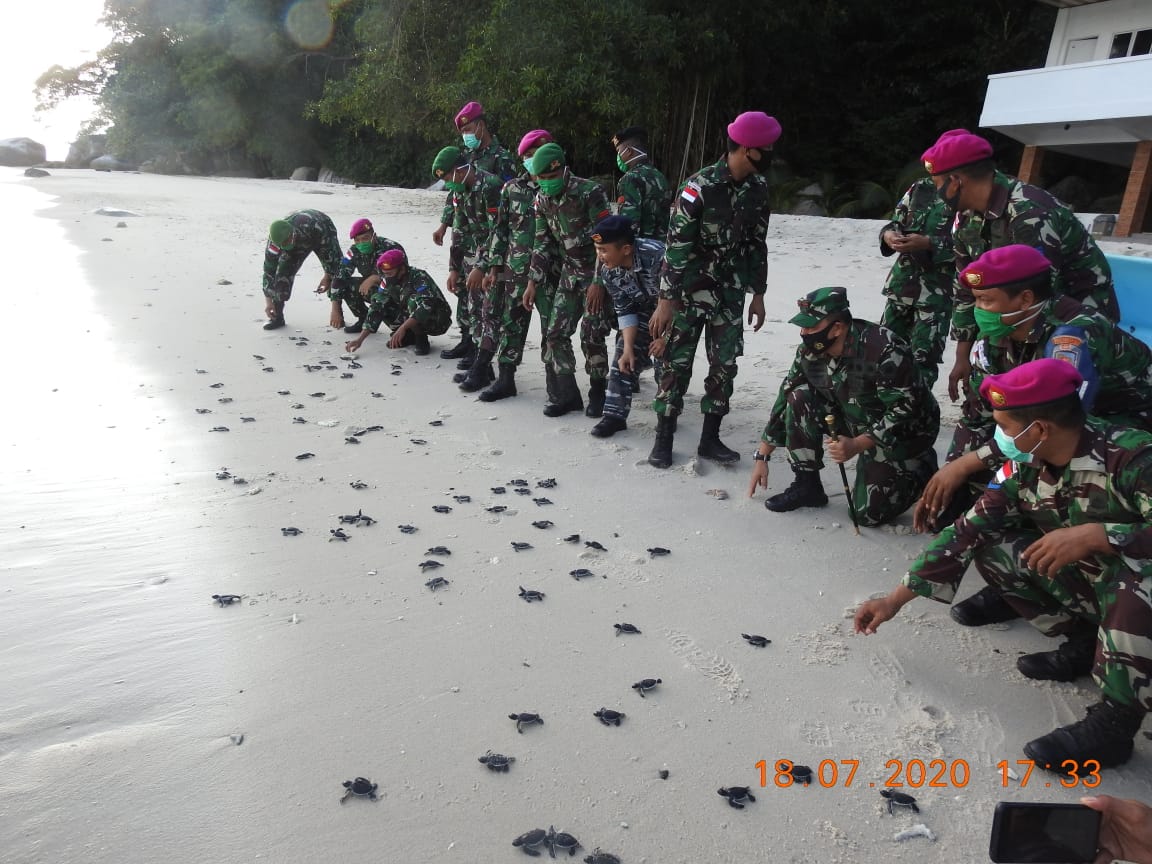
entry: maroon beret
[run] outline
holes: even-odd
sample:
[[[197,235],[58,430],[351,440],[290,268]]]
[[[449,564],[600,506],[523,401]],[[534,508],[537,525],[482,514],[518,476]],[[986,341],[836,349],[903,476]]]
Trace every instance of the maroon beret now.
[[[1001,374],[987,376],[980,385],[980,394],[994,410],[1011,410],[1035,406],[1058,400],[1077,393],[1083,381],[1081,375],[1073,365],[1065,361],[1052,358],[1043,358],[1023,364]]]
[[[458,113],[455,118],[455,124],[458,129],[484,116],[484,111],[482,106],[479,102],[473,101],[469,101]]]
[[[933,146],[923,153],[921,158],[928,172],[933,175],[945,174],[960,168],[991,158],[993,154],[992,145],[985,139],[976,135],[963,133],[958,130],[952,130],[943,134]]]
[[[1051,266],[1047,258],[1035,248],[1020,243],[989,250],[961,271],[959,278],[962,283],[972,289],[985,289],[1010,284],[1028,281],[1038,276],[1051,274]]]

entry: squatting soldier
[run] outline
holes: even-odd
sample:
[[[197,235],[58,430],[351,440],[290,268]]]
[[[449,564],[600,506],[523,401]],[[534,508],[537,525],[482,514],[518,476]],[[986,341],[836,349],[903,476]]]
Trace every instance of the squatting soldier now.
[[[530,161],[539,147],[553,140],[548,130],[534,130],[525,134],[519,143],[518,152],[524,167],[523,173],[505,184],[501,192],[499,211],[485,259],[488,267],[485,283],[486,296],[502,294],[503,315],[496,330],[498,369],[498,379],[480,394],[480,401],[495,401],[517,395],[514,375],[521,361],[532,312],[522,304],[535,235],[535,215],[534,202],[538,189],[529,169]],[[537,289],[535,304],[540,314],[543,345],[544,324],[551,310],[557,280],[549,279]],[[486,329],[482,339],[481,349],[488,347],[489,334]]]
[[[925,177],[912,184],[895,208],[892,220],[880,230],[880,249],[883,256],[897,255],[881,293],[887,298],[881,323],[909,344],[923,381],[930,389],[937,379],[953,307],[953,286],[955,275],[951,235],[952,211],[938,196],[932,179]]]
[[[328,293],[332,302],[331,327],[344,327],[344,333],[360,333],[368,309],[367,298],[381,280],[376,271],[376,262],[381,254],[392,249],[402,249],[399,244],[387,238],[378,236],[370,220],[366,218],[360,218],[353,223],[348,236],[354,241],[342,259],[339,271]],[[342,303],[346,303],[357,320],[352,325],[344,326]],[[363,278],[359,280],[355,279],[356,272]],[[317,293],[323,291],[322,287],[317,289]]]
[[[780,390],[754,459],[749,495],[767,486],[767,459],[777,446],[786,447],[795,478],[789,489],[766,500],[765,507],[777,513],[804,507],[822,507],[829,503],[820,479],[823,449],[841,465],[858,455],[853,502],[858,525],[873,526],[894,520],[916,500],[937,466],[934,444],[939,431],[940,407],[919,375],[910,348],[887,329],[852,317],[844,288],[821,288],[798,301],[800,310],[789,322],[801,327],[802,344]],[[822,446],[829,414],[835,418],[835,436]]]
[[[539,288],[559,260],[561,271],[546,329],[544,355],[549,400],[543,412],[549,418],[584,409],[584,404],[575,376],[575,360],[570,340],[584,311],[586,293],[595,273],[596,254],[592,236],[596,223],[611,214],[607,195],[598,183],[573,175],[567,167],[564,151],[554,142],[538,147],[531,163],[531,173],[536,176],[539,192],[534,203],[536,228],[528,282],[522,302],[526,309],[532,309]],[[599,379],[602,387],[607,371],[606,348],[602,359],[589,354],[590,345],[582,344],[590,377],[594,375],[594,367],[602,366]]]
[[[678,191],[670,220],[660,298],[649,324],[652,340],[666,340],[663,369],[653,407],[659,416],[655,442],[647,461],[659,469],[671,466],[673,438],[702,331],[710,365],[700,406],[705,418],[697,454],[725,465],[739,460],[739,454],[726,447],[719,438],[720,421],[729,411],[738,358],[744,352],[742,323],[745,293],[752,292],[747,318],[757,332],[765,322],[764,296],[767,286],[767,258],[766,237],[770,216],[769,186],[761,172],[769,168],[772,146],[782,132],[778,121],[762,112],[745,112],[728,125],[728,151],[726,157],[694,174]]]
[[[388,347],[394,349],[412,346],[416,355],[426,355],[430,352],[429,336],[445,334],[451,322],[451,310],[439,288],[427,272],[409,266],[404,250],[398,248],[383,253],[378,259],[377,268],[382,279],[370,296],[370,306],[361,335],[344,345],[348,352],[355,352],[360,348],[369,334],[375,333],[385,324],[391,331]]]
[[[617,185],[617,213],[634,221],[636,237],[651,238],[663,241],[667,232],[672,196],[672,189],[665,175],[651,163],[648,151],[647,134],[642,127],[632,126],[618,132],[611,140],[616,150],[617,165],[623,174]]]
[[[619,331],[612,362],[602,420],[590,431],[594,437],[609,437],[626,428],[633,395],[639,388],[639,372],[650,351],[649,320],[655,308],[659,292],[659,281],[665,247],[662,242],[649,238],[637,238],[632,220],[624,216],[611,216],[596,224],[593,237],[599,262],[595,282],[604,288],[611,300]]]
[[[1120,315],[1109,264],[1100,249],[1074,213],[1046,191],[1003,174],[995,168],[990,142],[978,136],[954,130],[947,132],[921,157],[943,200],[957,213],[952,229],[956,272],[960,272],[987,250],[1013,244],[1032,246],[1043,252],[1056,271],[1055,294],[1067,294],[1082,303],[1095,308],[1112,321],[1119,321]],[[954,402],[959,396],[958,385],[968,377],[970,352],[977,333],[973,312],[973,299],[967,285],[956,283],[951,337],[957,341],[956,360],[949,377],[949,394]]]
[[[342,256],[337,231],[330,217],[318,210],[306,209],[297,211],[271,223],[264,258],[262,285],[265,301],[265,312],[268,320],[263,329],[272,330],[285,327],[284,306],[291,296],[295,277],[309,254],[315,252],[325,272],[319,286],[320,291],[327,291],[339,270]]]
[[[1007,604],[1046,635],[1068,637],[1058,650],[1020,656],[1016,666],[1027,678],[1068,681],[1092,672],[1104,698],[1089,708],[1086,718],[1026,743],[1023,751],[1039,766],[1067,774],[1067,759],[1086,775],[1093,759],[1104,768],[1125,763],[1133,751],[1133,739],[1152,704],[1152,603],[1148,589],[1152,566],[1152,435],[1085,416],[1079,395],[1082,379],[1072,364],[1046,357],[984,379],[980,391],[993,410],[1001,449],[1010,460],[974,507],[930,543],[897,587],[884,598],[863,602],[855,616],[856,632],[872,633],[918,595],[951,603],[970,563],[988,583],[999,587]]]
[[[486,250],[497,216],[502,179],[469,164],[463,151],[455,147],[446,147],[439,152],[433,161],[433,176],[444,180],[446,187],[457,196],[447,286],[448,291],[457,297],[456,321],[462,336],[462,342],[449,352],[442,352],[441,357],[458,356],[457,368],[466,371],[454,377],[454,381],[469,392],[480,389],[495,378],[491,366],[492,352],[488,350],[482,358],[478,350],[482,327],[482,285],[484,263],[481,259]]]

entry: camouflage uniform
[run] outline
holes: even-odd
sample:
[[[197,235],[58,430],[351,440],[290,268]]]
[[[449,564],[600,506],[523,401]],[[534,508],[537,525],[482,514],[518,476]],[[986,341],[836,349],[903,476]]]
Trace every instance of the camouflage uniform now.
[[[913,184],[896,206],[892,219],[880,230],[880,251],[886,258],[895,252],[883,239],[887,230],[926,236],[932,245],[929,251],[899,254],[890,271],[882,292],[887,299],[881,323],[910,345],[922,380],[931,388],[937,379],[953,307],[953,284],[956,274],[953,259],[951,227],[954,212],[938,197],[933,181],[926,177]]]
[[[570,340],[584,311],[586,291],[595,273],[596,258],[595,247],[591,237],[595,225],[610,213],[607,195],[599,183],[567,173],[565,185],[560,194],[551,197],[539,192],[535,199],[535,236],[529,270],[529,279],[541,285],[559,261],[560,274],[545,327],[543,361],[558,375],[574,375],[575,361]],[[604,329],[606,314],[593,316],[592,324],[581,330],[581,343],[590,377],[606,379],[608,366],[605,338],[611,328]]]
[[[344,301],[357,320],[362,321],[367,314],[368,306],[367,300],[360,292],[360,285],[365,278],[376,274],[376,260],[385,252],[393,249],[404,250],[400,244],[377,235],[373,241],[371,252],[366,253],[360,252],[354,245],[349,248],[341,260],[339,271],[332,283],[328,294],[330,301]],[[358,272],[360,279],[354,278]]]
[[[633,373],[626,377],[619,371],[619,361],[624,349],[623,334],[618,334],[607,386],[603,415],[626,419],[630,412],[633,394],[639,390],[639,370],[648,354],[650,344],[649,321],[655,309],[658,297],[660,273],[665,247],[661,241],[641,237],[634,245],[633,269],[629,270],[622,267],[608,269],[598,268],[594,282],[604,287],[612,301],[618,328],[635,327],[634,351],[636,363]]]
[[[503,182],[499,177],[475,168],[475,183],[468,193],[457,196],[449,270],[458,274],[456,296],[457,300],[456,323],[462,335],[470,331],[475,342],[479,343],[482,337],[483,324],[482,309],[484,299],[479,291],[473,292],[466,289],[466,278],[474,266],[484,267],[488,244],[496,221]]]
[[[1152,435],[1088,418],[1073,460],[1060,471],[1042,463],[1007,463],[983,497],[959,520],[945,528],[914,563],[902,582],[916,594],[951,603],[970,562],[988,583],[999,588],[1010,605],[1042,632],[1051,636],[1071,633],[1085,619],[1099,626],[1094,675],[1104,695],[1121,704],[1152,710],[1152,599],[1148,591],[1152,578]],[[1112,552],[1096,553],[1045,578],[1022,563],[1019,554],[1040,536],[1058,529],[1092,523],[1104,523]]]
[[[295,241],[292,249],[286,250],[268,241],[266,246],[263,270],[262,288],[265,296],[282,303],[286,302],[291,296],[295,277],[309,254],[315,252],[321,263],[325,274],[334,277],[338,274],[342,257],[337,230],[329,216],[317,210],[306,209],[290,213],[284,220],[292,224]]]
[[[428,273],[418,268],[409,267],[402,280],[391,280],[378,286],[370,295],[368,313],[364,326],[366,333],[377,333],[383,324],[394,332],[409,318],[415,318],[422,332],[427,335],[440,335],[446,332],[451,323],[452,315],[451,310],[439,288]]]
[[[468,162],[481,170],[498,177],[505,182],[517,176],[519,172],[519,167],[514,156],[501,145],[497,137],[494,134],[488,146],[476,151],[466,151]],[[442,210],[441,225],[453,226],[456,207],[458,202],[454,193],[449,192]]]
[[[786,447],[794,472],[817,472],[823,467],[823,438],[826,433],[825,415],[835,415],[838,434],[867,435],[876,442],[876,447],[858,454],[853,499],[859,525],[871,526],[890,521],[905,511],[918,497],[937,467],[934,445],[939,430],[940,414],[938,405],[928,387],[920,379],[909,347],[885,328],[860,319],[853,319],[840,357],[811,354],[801,345],[781,387],[761,440],[775,447]]]
[[[963,407],[963,413],[954,433],[947,460],[951,461],[970,451],[976,451],[990,472],[998,469],[1005,459],[992,441],[995,426],[990,410],[978,390],[986,375],[1004,373],[1027,362],[1046,356],[1066,360],[1078,368],[1089,386],[1082,397],[1085,410],[1114,424],[1139,428],[1152,432],[1152,351],[1140,341],[1109,321],[1095,309],[1082,305],[1070,297],[1064,296],[1048,300],[1025,342],[1017,342],[1006,336],[997,340],[981,339],[973,345],[970,389]]]
[[[703,330],[710,368],[700,409],[706,414],[727,415],[737,369],[736,361],[743,351],[743,317],[745,293],[764,294],[767,280],[766,235],[770,217],[769,186],[764,177],[754,173],[739,184],[733,181],[725,158],[691,176],[676,198],[670,219],[660,297],[681,304],[668,331],[664,365],[653,407],[658,415],[676,416],[681,413],[700,336]]]
[[[956,215],[952,233],[957,274],[990,249],[1016,244],[1036,247],[1048,258],[1056,272],[1054,286],[1056,295],[1067,294],[1085,305],[1096,308],[1110,320],[1119,322],[1120,314],[1108,262],[1090,235],[1073,212],[1043,189],[1027,184],[996,171],[992,196],[984,213],[966,211]],[[974,299],[970,289],[961,282],[956,282],[952,335],[957,342],[973,342],[978,337],[973,313]]]
[[[644,161],[631,167],[618,181],[617,213],[633,220],[637,237],[663,240],[667,233],[670,207],[673,193],[667,178],[649,162]]]

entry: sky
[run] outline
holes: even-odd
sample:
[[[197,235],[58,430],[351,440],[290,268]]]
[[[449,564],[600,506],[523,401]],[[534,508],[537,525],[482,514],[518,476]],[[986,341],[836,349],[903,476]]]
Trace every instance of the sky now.
[[[0,22],[7,37],[0,53],[0,138],[27,137],[46,145],[48,160],[63,160],[81,124],[93,114],[93,105],[85,100],[69,102],[52,112],[36,115],[33,89],[36,79],[52,65],[73,66],[90,59],[111,40],[111,34],[97,22],[103,11],[103,0],[58,0],[50,5],[8,1],[0,15]]]

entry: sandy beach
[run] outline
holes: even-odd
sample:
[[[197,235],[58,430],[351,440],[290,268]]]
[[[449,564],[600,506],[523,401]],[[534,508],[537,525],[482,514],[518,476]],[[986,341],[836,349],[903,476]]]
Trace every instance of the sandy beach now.
[[[587,417],[543,418],[544,381],[535,319],[515,398],[487,405],[458,390],[438,352],[455,340],[455,327],[422,359],[370,336],[351,370],[316,287],[321,267],[312,257],[297,279],[284,330],[264,333],[260,271],[268,222],[304,206],[327,211],[341,230],[363,215],[444,286],[448,253],[431,242],[443,194],[304,183],[62,171],[33,182],[3,169],[8,311],[1,323],[7,409],[1,433],[0,650],[7,687],[0,703],[0,859],[7,864],[42,862],[491,862],[523,860],[512,838],[550,824],[579,838],[578,861],[597,847],[635,862],[983,862],[997,800],[1075,802],[1083,792],[1036,770],[1025,785],[1001,775],[1001,759],[1022,779],[1023,743],[1077,718],[1098,698],[1095,685],[1030,682],[1015,670],[1017,654],[1056,647],[1024,622],[968,630],[952,623],[946,606],[921,599],[870,638],[853,636],[851,614],[858,602],[892,587],[927,540],[911,533],[911,518],[855,536],[835,469],[823,471],[830,507],[775,515],[746,495],[751,453],[796,345],[795,298],[823,285],[846,285],[855,315],[877,321],[889,262],[877,253],[877,222],[776,216],[769,237],[768,324],[747,339],[724,441],[746,456],[735,470],[696,461],[703,350],[668,472],[645,464],[655,425],[649,372],[626,431],[606,441],[590,437]],[[1105,773],[1098,791],[1152,802],[1152,743],[1141,734],[1131,763]],[[823,784],[778,789],[772,767],[779,758],[823,769]],[[889,814],[879,792],[896,774],[921,811]],[[342,782],[362,775],[378,784],[379,801],[341,800]],[[756,802],[736,811],[715,790],[753,785]],[[768,495],[782,490],[792,477],[780,452],[772,459]],[[491,772],[476,760],[490,750],[517,757],[508,773]],[[331,541],[341,515],[361,511],[378,521],[345,527],[347,542]],[[957,412],[940,385],[943,454]],[[452,550],[434,573],[419,569],[437,544]],[[517,732],[511,712],[539,712],[545,722]],[[618,729],[591,716],[602,706],[627,713]],[[643,699],[630,685],[649,676],[663,682]],[[893,839],[919,823],[936,838]],[[544,591],[544,602],[524,603],[518,587]],[[752,648],[740,633],[764,634],[772,644]],[[241,602],[221,608],[212,594],[241,594]],[[423,583],[437,574],[451,583],[433,594]],[[618,622],[634,623],[640,635],[616,636]],[[918,789],[913,759],[931,769]],[[970,571],[962,597],[984,584]]]

